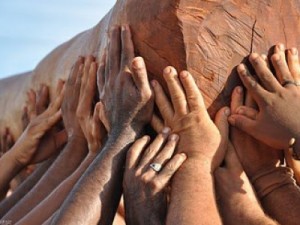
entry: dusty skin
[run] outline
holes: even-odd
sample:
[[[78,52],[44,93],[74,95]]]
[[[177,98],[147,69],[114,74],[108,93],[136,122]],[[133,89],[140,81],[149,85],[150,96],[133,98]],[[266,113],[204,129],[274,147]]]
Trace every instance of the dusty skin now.
[[[56,83],[59,78],[66,79],[73,64],[79,56],[92,54],[100,60],[108,41],[106,33],[112,26],[117,24],[128,23],[132,30],[136,53],[144,58],[148,68],[150,78],[155,78],[166,87],[161,72],[166,66],[172,65],[179,71],[185,69],[191,72],[202,92],[207,106],[212,114],[225,103],[229,103],[231,91],[235,85],[237,80],[236,72],[232,69],[243,60],[250,52],[267,53],[270,46],[276,43],[282,42],[289,48],[293,46],[300,47],[299,37],[300,33],[300,5],[298,0],[280,1],[257,1],[235,0],[224,1],[220,0],[211,1],[201,0],[166,0],[162,1],[142,0],[118,0],[112,10],[94,27],[80,34],[57,48],[41,61],[33,71],[9,78],[0,81],[0,105],[1,109],[0,128],[11,124],[11,131],[15,139],[21,132],[21,122],[16,122],[22,116],[20,107],[25,101],[25,92],[31,88],[35,89],[42,83],[50,86],[52,100]]]

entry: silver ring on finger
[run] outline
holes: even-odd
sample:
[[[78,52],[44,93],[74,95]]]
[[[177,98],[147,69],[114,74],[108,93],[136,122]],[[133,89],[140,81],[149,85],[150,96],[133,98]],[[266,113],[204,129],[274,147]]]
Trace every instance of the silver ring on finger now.
[[[287,80],[283,82],[282,85],[284,87],[288,85],[293,85],[297,86],[297,84],[293,81],[289,80]]]
[[[151,170],[152,169],[156,172],[160,172],[162,168],[162,165],[158,163],[151,163],[150,166]]]

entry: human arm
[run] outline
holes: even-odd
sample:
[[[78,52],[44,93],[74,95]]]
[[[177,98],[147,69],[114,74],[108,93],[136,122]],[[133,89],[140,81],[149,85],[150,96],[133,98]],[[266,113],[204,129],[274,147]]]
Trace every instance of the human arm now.
[[[163,118],[165,125],[171,128],[173,132],[179,135],[180,139],[177,152],[184,152],[187,156],[187,160],[177,172],[172,180],[170,204],[167,219],[167,224],[200,224],[217,224],[221,224],[221,220],[218,211],[214,191],[214,185],[213,172],[221,162],[225,153],[224,149],[218,147],[221,146],[221,137],[217,128],[207,113],[201,94],[196,84],[191,75],[186,71],[181,72],[179,76],[173,67],[167,67],[164,71],[163,75],[168,87],[172,102],[169,101],[160,84],[156,81],[152,81],[152,85],[155,93],[155,101]],[[225,112],[219,115],[225,116]],[[198,213],[204,211],[207,213]]]
[[[88,55],[85,59],[83,74],[81,77],[81,83],[78,107],[77,108],[77,117],[81,128],[88,143],[89,149],[89,153],[74,173],[65,180],[46,198],[21,220],[17,224],[41,224],[55,212],[57,211],[72,189],[78,180],[100,151],[103,141],[106,137],[106,133],[99,119],[99,105],[93,106],[93,100],[96,94],[96,77],[97,67],[93,57]]]
[[[235,150],[232,144],[229,140],[229,127],[227,119],[215,120],[216,124],[220,131],[224,146],[228,146],[224,160],[221,166],[216,169],[214,173],[216,188],[217,201],[218,203],[220,213],[222,217],[223,224],[228,225],[242,224],[247,225],[276,225],[277,223],[268,217],[264,212],[256,196],[256,194],[247,176],[242,167]]]
[[[32,119],[27,127],[21,136],[13,146],[0,160],[0,166],[1,172],[0,177],[0,187],[2,188],[8,184],[18,173],[23,168],[30,163],[34,163],[42,161],[48,157],[41,148],[37,147],[41,144],[41,141],[46,132],[50,129],[57,123],[61,116],[59,109],[63,98],[63,84],[59,84],[57,90],[56,95],[56,99],[49,106],[44,112]]]
[[[10,219],[15,223],[23,217],[33,208],[49,195],[63,180],[73,173],[87,154],[87,144],[75,114],[77,108],[79,95],[81,78],[78,78],[78,73],[80,76],[83,68],[83,59],[79,58],[75,64],[67,82],[65,85],[65,94],[62,106],[62,115],[68,137],[68,141],[60,155],[33,189],[12,209],[5,215],[5,218]]]
[[[98,79],[103,79],[103,85],[101,97],[102,106],[108,119],[110,127],[110,131],[107,142],[101,152],[96,158],[78,182],[73,190],[64,203],[58,215],[53,219],[51,224],[94,224],[98,223],[103,224],[111,224],[113,220],[120,199],[122,188],[123,168],[127,151],[131,144],[141,133],[145,124],[150,121],[153,108],[152,93],[147,78],[147,74],[144,62],[141,58],[136,58],[131,61],[134,56],[134,53],[129,26],[124,26],[121,32],[118,26],[110,31],[110,43],[107,56],[106,69],[104,65],[100,65],[100,71]]]
[[[289,225],[290,224],[297,224],[297,218],[299,207],[299,202],[300,192],[294,181],[292,171],[288,168],[281,166],[280,161],[284,152],[272,148],[253,138],[248,134],[235,128],[231,128],[231,139],[241,163],[255,190],[258,198],[267,214],[280,223]],[[249,94],[247,94],[244,101],[244,95],[241,87],[237,87],[232,93],[231,110],[234,111],[239,107],[243,105],[253,108],[255,103]]]
[[[158,134],[151,144],[149,136],[145,136],[135,142],[127,153],[127,157],[123,182],[123,189],[125,206],[126,220],[126,224],[147,225],[161,225],[165,224],[168,206],[167,199],[167,188],[170,180],[175,173],[186,159],[186,155],[184,153],[174,154],[175,148],[179,139],[178,135],[172,134],[174,135],[169,136],[170,128],[165,128],[162,133]],[[155,163],[162,166],[156,171],[150,167],[151,163]]]

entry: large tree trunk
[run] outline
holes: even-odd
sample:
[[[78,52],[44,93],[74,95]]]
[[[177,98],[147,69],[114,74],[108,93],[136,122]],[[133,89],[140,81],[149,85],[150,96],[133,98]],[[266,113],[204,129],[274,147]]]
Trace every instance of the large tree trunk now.
[[[30,88],[35,88],[41,83],[45,83],[51,86],[52,93],[58,78],[67,78],[71,67],[79,55],[93,54],[100,58],[107,43],[107,29],[116,24],[130,23],[137,55],[144,57],[151,77],[163,82],[161,76],[164,66],[174,65],[178,70],[187,69],[193,74],[205,98],[207,106],[212,114],[221,106],[227,103],[232,89],[238,81],[234,68],[239,63],[251,52],[266,53],[272,45],[282,41],[288,47],[294,46],[299,47],[300,25],[299,21],[300,15],[300,2],[296,0],[119,0],[111,11],[104,17],[100,23],[93,28],[80,34],[57,48],[52,52],[30,73],[24,74],[6,79],[0,81],[0,105],[2,110],[0,122],[0,127],[10,126],[15,135],[19,135],[21,130],[21,113],[26,97],[25,92]]]

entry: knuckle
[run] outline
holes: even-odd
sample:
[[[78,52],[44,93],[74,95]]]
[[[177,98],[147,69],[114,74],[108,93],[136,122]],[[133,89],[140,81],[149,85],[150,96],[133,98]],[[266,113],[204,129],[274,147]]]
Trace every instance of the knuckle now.
[[[152,179],[149,183],[148,181],[148,186],[149,186],[151,190],[155,192],[156,191],[161,190],[162,186],[161,181],[160,183],[159,179]]]

